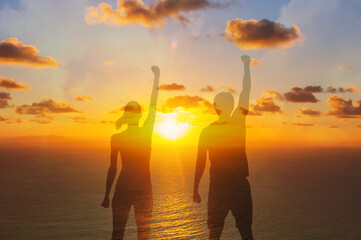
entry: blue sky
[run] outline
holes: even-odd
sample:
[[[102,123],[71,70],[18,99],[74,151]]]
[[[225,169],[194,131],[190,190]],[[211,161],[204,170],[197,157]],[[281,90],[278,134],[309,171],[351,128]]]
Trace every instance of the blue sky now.
[[[6,5],[12,8],[13,9],[18,9],[20,7],[20,3],[19,0],[0,0],[0,9],[4,7]]]

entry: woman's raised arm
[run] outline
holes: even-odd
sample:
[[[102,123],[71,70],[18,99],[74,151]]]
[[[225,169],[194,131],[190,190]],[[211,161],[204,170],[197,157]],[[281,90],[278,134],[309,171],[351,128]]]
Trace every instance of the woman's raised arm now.
[[[154,125],[156,113],[156,109],[158,97],[158,90],[159,84],[160,70],[158,66],[152,66],[151,69],[153,71],[154,75],[154,80],[151,97],[150,102],[148,115],[146,120],[144,124],[152,129]]]

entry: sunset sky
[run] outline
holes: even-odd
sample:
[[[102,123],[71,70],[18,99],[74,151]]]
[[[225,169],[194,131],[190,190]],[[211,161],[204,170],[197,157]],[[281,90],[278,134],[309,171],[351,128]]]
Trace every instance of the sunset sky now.
[[[250,113],[247,119],[247,138],[250,145],[278,143],[319,145],[361,146],[361,0],[248,0],[220,1],[210,0],[148,1],[104,0],[64,0],[60,1],[38,0],[0,0],[0,137],[51,135],[87,139],[107,139],[115,132],[114,121],[122,115],[121,109],[128,101],[135,100],[142,104],[145,118],[148,107],[153,78],[150,66],[158,65],[161,71],[157,119],[155,131],[158,139],[194,141],[202,128],[216,119],[212,106],[214,96],[220,91],[230,91],[237,100],[242,86],[243,67],[240,58],[244,53],[252,57],[252,81]]]

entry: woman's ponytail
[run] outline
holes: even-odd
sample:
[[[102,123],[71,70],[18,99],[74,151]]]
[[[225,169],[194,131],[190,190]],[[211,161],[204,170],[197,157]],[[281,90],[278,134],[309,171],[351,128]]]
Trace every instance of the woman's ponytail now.
[[[124,111],[123,116],[118,119],[115,123],[115,126],[118,131],[124,124],[131,124],[135,121],[137,121],[137,125],[140,117],[141,117],[141,108],[139,104],[135,101],[130,101],[132,102],[128,102],[126,106],[124,107]]]
[[[120,117],[115,123],[115,126],[118,131],[122,126],[123,125],[127,123],[124,121],[124,116]]]

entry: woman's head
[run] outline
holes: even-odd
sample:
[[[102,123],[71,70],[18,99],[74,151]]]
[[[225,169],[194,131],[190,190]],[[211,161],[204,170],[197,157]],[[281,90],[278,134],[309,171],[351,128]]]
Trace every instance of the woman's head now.
[[[141,110],[141,108],[138,102],[134,101],[130,101],[132,102],[128,102],[124,108],[124,111],[123,116],[116,121],[116,128],[119,129],[123,124],[132,125],[139,125],[139,121],[142,115]]]

